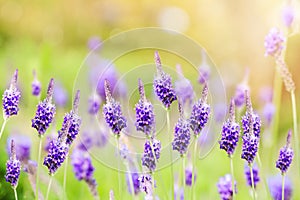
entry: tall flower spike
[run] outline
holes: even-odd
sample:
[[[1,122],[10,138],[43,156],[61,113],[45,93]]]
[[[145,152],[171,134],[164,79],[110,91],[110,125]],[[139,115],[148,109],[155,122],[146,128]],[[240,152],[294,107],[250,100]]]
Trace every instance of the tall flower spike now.
[[[251,173],[250,169],[251,170],[248,164],[245,164],[244,170],[245,174],[246,181],[248,186],[252,187],[252,182]],[[257,185],[260,180],[259,174],[259,170],[256,164],[254,164],[252,169],[253,171],[253,175],[254,187],[255,189]]]
[[[140,190],[145,192],[148,195],[152,195],[153,190],[152,185],[152,181],[153,181],[151,176],[147,174],[144,174],[140,176],[139,179]]]
[[[207,84],[204,84],[202,95],[201,99],[196,102],[193,106],[191,114],[189,121],[190,123],[190,127],[193,131],[195,135],[199,135],[207,123],[210,116],[210,105],[207,104],[208,88]]]
[[[188,120],[184,119],[183,110],[181,103],[180,102],[178,103],[179,107],[180,117],[178,121],[175,126],[174,134],[174,138],[172,143],[173,149],[179,152],[181,156],[185,155],[187,153],[188,147],[190,143],[190,135],[191,137],[190,130],[190,125]]]
[[[144,152],[142,156],[142,165],[147,167],[151,172],[155,171],[157,163],[154,161],[158,161],[159,157],[160,159],[161,144],[159,140],[155,139],[153,139],[152,143],[153,147],[153,151],[152,150],[151,145],[149,140],[146,141],[144,147]],[[155,158],[153,154],[153,153],[154,150]]]
[[[211,70],[210,72],[210,67],[207,62],[207,58],[206,54],[204,50],[202,50],[201,54],[201,58],[202,60],[200,66],[198,68],[199,75],[198,82],[201,84],[207,83],[208,79],[209,81]]]
[[[68,146],[65,142],[67,137],[68,131],[67,131],[70,127],[71,123],[72,122],[68,120],[66,124],[66,129],[60,134],[62,134],[61,137],[56,140],[54,140],[50,142],[50,146],[48,151],[48,155],[44,158],[44,162],[43,165],[44,165],[48,168],[49,172],[50,175],[54,175],[55,173],[59,168],[62,164],[66,158],[69,150],[68,147]]]
[[[287,139],[286,146],[282,147],[280,150],[279,156],[277,161],[276,164],[276,168],[277,168],[282,172],[280,173],[285,174],[290,166],[292,162],[294,155],[294,153],[291,147],[290,148],[291,138],[292,131],[290,129],[287,136]]]
[[[246,68],[245,74],[243,79],[242,82],[237,85],[234,96],[235,105],[238,107],[242,107],[240,106],[244,105],[246,97],[245,96],[245,90],[249,90],[248,82],[249,76],[249,70],[250,69]]]
[[[130,172],[126,174],[126,180],[128,187],[129,194],[130,192],[132,195],[132,190],[130,186],[130,179],[132,180],[134,193],[136,196],[140,191],[140,185],[139,178],[139,174],[135,172]]]
[[[14,140],[11,140],[11,155],[9,160],[7,161],[6,166],[6,173],[5,177],[6,181],[10,183],[12,187],[16,188],[18,183],[19,177],[20,176],[21,164],[19,160],[17,160],[16,155]]]
[[[285,38],[283,34],[280,30],[276,28],[272,28],[269,32],[267,36],[266,35],[264,44],[266,52],[265,51],[265,56],[271,56],[276,57],[280,56],[284,48],[284,44],[286,39]]]
[[[7,139],[7,151],[9,156],[11,157],[12,155],[11,146],[11,142],[14,141],[14,148],[17,153],[17,159],[21,161],[23,163],[27,163],[30,158],[31,140],[30,138],[24,135],[16,134],[13,135]]]
[[[160,57],[157,51],[155,53],[155,59],[157,70],[157,74],[159,74],[155,77],[153,87],[154,87],[154,91],[159,100],[160,100],[167,109],[169,108],[173,101],[177,100],[177,98],[174,90],[172,84],[171,76],[170,75],[165,73],[162,69]]]
[[[232,156],[237,146],[237,145],[239,138],[240,127],[238,123],[236,123],[235,118],[235,102],[232,98],[231,100],[229,110],[229,117],[226,122],[223,123],[221,138],[219,142],[220,146],[220,149],[222,149],[226,151],[228,155],[228,156]]]
[[[217,182],[218,191],[222,200],[231,200],[233,196],[232,182],[232,178],[230,174],[226,174],[225,176],[220,178],[218,184]],[[234,192],[237,193],[236,182],[235,180],[234,182],[234,187],[235,185]]]
[[[32,120],[32,127],[36,129],[38,133],[39,136],[43,136],[49,127],[53,120],[56,110],[55,106],[52,102],[53,90],[54,82],[53,78],[52,78],[49,83],[47,92],[47,96],[46,99],[45,99],[37,105],[36,115],[35,116]]]
[[[70,121],[70,125],[68,131],[67,130],[66,143],[67,145],[71,145],[72,143],[76,138],[80,130],[81,122],[81,117],[78,116],[78,109],[80,96],[80,92],[81,91],[77,90],[74,100],[73,106],[72,110],[68,113],[65,114],[64,119],[61,130],[57,133],[59,133],[59,137],[61,137],[61,132],[62,134],[65,130],[67,126],[67,122]]]
[[[39,96],[41,91],[41,84],[38,80],[37,77],[36,72],[34,69],[33,72],[34,79],[31,85],[32,87],[32,95],[37,96]]]
[[[17,115],[19,110],[19,103],[21,95],[21,94],[18,88],[17,89],[18,70],[19,69],[16,69],[12,78],[11,81],[9,89],[6,89],[3,94],[2,102],[3,108],[3,116],[7,119],[12,116],[15,115]]]
[[[140,98],[139,102],[135,105],[136,116],[136,120],[135,124],[137,131],[141,131],[145,133],[147,136],[151,136],[151,135],[154,131],[155,120],[155,116],[153,110],[153,106],[150,101],[147,100],[145,96],[144,86],[142,81],[143,80],[139,79],[139,88]]]
[[[250,118],[252,118],[253,126],[252,128],[253,130],[254,135],[259,138],[260,136],[261,124],[261,120],[259,116],[255,113],[254,114],[253,109],[250,96],[248,91],[246,90],[245,89],[246,103],[246,112],[244,116],[242,118],[242,123],[243,131],[244,135],[250,132]]]
[[[107,79],[104,83],[105,87],[106,99],[106,103],[103,108],[103,114],[106,122],[111,129],[114,134],[118,136],[122,130],[124,128],[128,125],[126,125],[126,120],[122,113],[120,104],[116,101],[113,98],[111,94],[110,85]]]
[[[270,192],[271,195],[274,200],[282,200],[282,177],[279,175],[277,175],[268,179],[268,184]],[[285,176],[284,193],[284,200],[291,200],[292,198],[293,189],[291,180],[287,177],[289,176]]]

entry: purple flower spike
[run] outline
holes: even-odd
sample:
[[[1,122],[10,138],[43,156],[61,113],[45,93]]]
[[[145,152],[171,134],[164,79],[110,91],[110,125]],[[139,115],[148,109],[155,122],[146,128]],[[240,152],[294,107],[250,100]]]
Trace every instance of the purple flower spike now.
[[[282,172],[280,173],[285,174],[290,166],[292,162],[294,155],[292,148],[290,147],[291,139],[291,134],[292,134],[291,130],[289,130],[287,138],[287,141],[286,146],[282,147],[280,150],[279,156],[277,161],[276,164],[276,168],[277,168]]]
[[[272,122],[273,117],[275,113],[276,108],[275,108],[274,104],[270,102],[270,103],[265,104],[265,105],[263,109],[263,115],[267,126],[270,126]]]
[[[194,93],[192,85],[190,81],[184,77],[182,72],[181,67],[178,63],[176,66],[176,70],[178,75],[179,80],[175,82],[175,91],[179,99],[180,98],[182,101],[183,105],[186,103],[191,104],[193,99]]]
[[[246,99],[246,112],[244,116],[242,118],[242,123],[244,135],[248,133],[249,133],[250,129],[250,118],[252,118],[253,126],[252,128],[253,130],[254,135],[259,138],[260,136],[261,122],[260,118],[257,114],[253,113],[253,110],[250,96],[248,91],[246,89],[245,93]]]
[[[171,76],[170,75],[165,73],[162,69],[160,57],[157,51],[155,53],[155,59],[157,70],[158,75],[155,77],[153,87],[154,87],[154,91],[159,100],[160,100],[167,109],[169,108],[173,101],[177,100],[177,98],[174,90],[172,84]]]
[[[265,56],[269,56],[278,57],[281,53],[284,48],[286,38],[285,40],[285,38],[282,32],[276,28],[272,28],[268,34],[265,38],[264,47],[265,45],[266,53],[265,51]]]
[[[119,136],[119,135],[123,128],[124,128],[128,125],[126,125],[126,120],[122,113],[120,104],[116,101],[113,98],[111,94],[110,85],[108,80],[105,80],[104,84],[106,97],[106,103],[103,108],[103,114],[106,122],[111,129],[113,133],[117,136]]]
[[[35,69],[33,72],[34,79],[31,85],[32,87],[32,95],[37,96],[39,96],[41,91],[41,83],[38,81]]]
[[[207,83],[208,79],[209,81],[211,70],[210,72],[210,67],[207,62],[207,58],[206,54],[204,50],[202,50],[202,54],[201,59],[202,57],[202,62],[200,66],[198,68],[199,75],[198,82],[201,84]]]
[[[190,135],[191,137],[190,129],[190,125],[188,120],[184,119],[183,110],[181,104],[182,103],[179,103],[179,107],[180,117],[178,121],[175,126],[174,135],[174,139],[172,143],[173,149],[173,150],[177,150],[180,154],[182,156],[183,156],[187,153],[188,147],[190,143]]]
[[[254,159],[258,151],[259,142],[259,138],[258,138],[253,134],[248,133],[243,136],[243,142],[241,158],[246,160],[249,163],[247,164],[252,164],[254,161]]]
[[[64,161],[68,155],[69,147],[65,142],[67,137],[68,131],[71,125],[71,121],[67,121],[66,129],[63,130],[65,131],[60,134],[62,134],[60,138],[57,139],[59,140],[54,140],[50,142],[50,146],[48,151],[48,155],[44,158],[44,162],[43,165],[44,165],[48,168],[49,172],[50,175],[54,175],[56,171],[57,171]]]
[[[259,170],[256,164],[255,163],[252,167],[253,173],[253,177],[254,187],[255,189],[257,185],[260,180],[259,174]],[[245,176],[248,186],[252,187],[252,181],[250,168],[248,164],[249,163],[245,164],[244,170],[245,172]]]
[[[136,123],[135,123],[137,131],[141,131],[145,133],[148,137],[149,136],[154,132],[155,119],[155,116],[153,110],[153,106],[150,101],[147,100],[145,96],[144,86],[140,78],[139,80],[139,88],[140,98],[139,102],[135,105],[136,117]]]
[[[152,195],[153,190],[152,185],[152,181],[153,181],[151,176],[147,174],[143,174],[145,175],[141,175],[139,178],[139,180],[140,190],[145,192],[148,195]]]
[[[21,95],[21,94],[16,84],[17,84],[18,74],[18,69],[16,69],[14,74],[11,80],[10,87],[4,91],[2,99],[3,110],[3,114],[6,119],[14,115],[17,115],[19,110],[19,103]]]
[[[268,184],[271,195],[274,200],[282,200],[282,178],[279,174],[268,179]],[[293,193],[292,183],[290,179],[286,176],[285,177],[284,194],[284,199],[287,200],[291,200],[292,198],[292,191]]]
[[[210,105],[207,104],[207,100],[208,90],[207,84],[204,84],[204,89],[203,87],[202,95],[201,99],[196,102],[193,106],[191,115],[189,120],[190,124],[190,127],[193,131],[196,137],[197,136],[198,136],[207,123],[210,116]]]
[[[61,132],[62,134],[65,130],[67,126],[67,122],[70,121],[70,126],[67,132],[66,143],[67,145],[71,145],[72,143],[76,138],[80,130],[81,123],[81,119],[78,115],[78,108],[80,96],[80,92],[81,91],[77,90],[76,95],[74,99],[73,108],[70,112],[65,114],[64,119],[61,130],[57,133],[59,133],[59,139],[61,136]]]
[[[222,200],[231,200],[233,195],[232,182],[232,178],[230,174],[226,174],[225,176],[220,178],[218,184],[217,182],[218,191]],[[234,181],[235,189],[234,187],[234,192],[237,193],[236,182],[237,181]]]
[[[239,138],[240,127],[238,123],[235,122],[235,104],[233,99],[231,99],[231,101],[229,109],[229,118],[223,125],[222,130],[222,134],[220,142],[219,140],[220,148],[221,149],[222,149],[226,151],[228,155],[228,156],[232,156],[236,148]]]
[[[7,161],[6,166],[6,173],[5,178],[7,182],[11,184],[12,187],[16,188],[18,184],[19,176],[20,176],[21,164],[19,160],[17,160],[16,155],[14,140],[11,140],[11,152],[12,152],[9,160]]]
[[[139,178],[139,174],[135,172],[131,173],[127,173],[126,176],[126,180],[128,187],[129,194],[130,193],[132,194],[130,183],[130,178],[132,179],[133,187],[135,196],[136,195],[140,192],[140,185]]]
[[[91,96],[88,101],[88,110],[89,114],[94,115],[96,115],[98,112],[100,108],[101,102],[101,98],[96,94],[95,94]]]
[[[185,171],[185,179],[186,177],[185,182],[185,184],[188,186],[192,186],[192,172],[193,174],[192,169],[192,167],[187,167]],[[196,173],[194,176],[194,184],[196,180]]]
[[[17,152],[16,157],[19,160],[26,163],[30,158],[31,140],[30,138],[24,135],[14,134],[16,135],[13,135],[7,139],[7,151],[9,156],[12,157],[11,146],[12,139],[14,141],[15,151]]]
[[[55,104],[59,107],[65,107],[68,101],[68,94],[66,90],[60,82],[59,82],[55,85],[54,90],[53,97]]]
[[[54,116],[56,112],[56,109],[54,104],[52,104],[53,88],[54,82],[53,78],[52,78],[49,83],[48,87],[47,96],[43,101],[38,104],[35,117],[32,120],[32,127],[36,129],[39,135],[39,136],[43,136],[49,127],[53,120]]]
[[[155,171],[156,165],[158,164],[154,161],[158,161],[158,160],[160,157],[161,144],[159,140],[153,139],[152,141],[153,149],[155,156],[155,158],[153,154],[149,139],[146,141],[144,147],[144,152],[142,156],[142,165],[147,167],[151,172]]]
[[[88,181],[90,181],[94,179],[93,175],[94,173],[94,167],[93,167],[91,158],[87,152],[83,150],[76,148],[73,152],[71,156],[71,162],[75,176],[79,181],[83,180]]]

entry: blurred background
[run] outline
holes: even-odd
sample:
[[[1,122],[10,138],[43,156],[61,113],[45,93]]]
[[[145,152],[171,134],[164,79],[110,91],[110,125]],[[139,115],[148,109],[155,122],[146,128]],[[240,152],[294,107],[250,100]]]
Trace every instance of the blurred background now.
[[[192,39],[205,49],[209,57],[210,62],[217,68],[224,83],[227,99],[234,95],[237,85],[242,82],[247,70],[249,70],[248,84],[251,89],[252,99],[257,110],[263,110],[259,94],[264,93],[263,88],[273,87],[275,69],[274,60],[269,57],[265,57],[264,38],[272,27],[278,27],[287,35],[289,35],[286,53],[286,60],[296,83],[296,95],[300,81],[296,76],[300,71],[300,37],[298,33],[300,18],[298,1],[260,0],[247,1],[191,0],[187,1],[161,0],[157,2],[146,0],[135,1],[131,0],[71,0],[60,1],[56,0],[0,0],[0,90],[2,94],[8,84],[15,68],[19,68],[19,86],[22,92],[21,116],[14,119],[14,123],[8,124],[4,135],[8,136],[10,132],[26,130],[30,130],[30,119],[32,118],[37,100],[31,96],[31,82],[33,78],[32,71],[35,69],[44,89],[50,78],[54,77],[60,88],[60,92],[66,94],[60,99],[63,108],[58,111],[58,117],[62,117],[64,112],[70,110],[75,78],[79,69],[89,52],[88,41],[93,37],[105,40],[119,33],[137,28],[150,27],[158,27],[174,30],[183,34]],[[282,97],[283,118],[280,120],[279,133],[285,134],[287,129],[292,126],[289,94],[284,91]],[[291,28],[287,29],[284,25],[282,18],[283,9],[287,4],[291,4],[295,11],[295,19]],[[121,74],[140,64],[136,55],[129,58],[126,62],[116,61],[115,65]],[[100,195],[104,195],[104,200],[108,196],[109,184],[99,182]],[[154,58],[151,51],[137,54],[149,63]],[[183,64],[182,68],[187,78],[196,77]],[[1,189],[0,195],[3,199],[12,197]],[[1,150],[1,164],[5,163],[6,157],[4,150]],[[210,197],[209,192],[216,192],[214,182],[205,197]],[[110,178],[98,172],[104,181]],[[165,54],[164,62],[173,56]],[[8,187],[2,179],[0,187]],[[208,189],[204,183],[198,189]],[[1,175],[5,173],[5,169],[1,165]],[[2,137],[1,146],[5,146],[5,141]],[[175,61],[171,61],[172,66],[175,70]],[[29,194],[23,199],[32,199]],[[299,104],[299,94],[295,98]],[[247,190],[242,190],[242,194],[247,194]],[[222,154],[224,159],[227,163],[226,156]],[[70,177],[75,181],[73,176],[70,172]],[[209,163],[205,166],[209,170]],[[207,162],[214,164],[213,160]],[[80,185],[74,184],[74,188]],[[34,149],[33,155],[37,154]],[[33,139],[35,144],[35,135]]]

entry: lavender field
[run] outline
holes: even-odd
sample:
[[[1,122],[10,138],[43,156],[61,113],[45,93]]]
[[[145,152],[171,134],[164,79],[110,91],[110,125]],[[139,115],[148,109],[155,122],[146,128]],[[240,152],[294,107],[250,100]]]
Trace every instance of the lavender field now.
[[[283,1],[225,2],[198,0],[183,2],[170,0],[157,3],[150,1],[115,0],[107,1],[21,1],[5,0],[0,2],[0,87],[3,115],[0,119],[0,199],[107,199],[111,200],[138,199],[212,200],[267,199],[281,200],[300,199],[300,188],[299,97],[299,55],[300,47],[299,24],[300,3],[296,1]]]

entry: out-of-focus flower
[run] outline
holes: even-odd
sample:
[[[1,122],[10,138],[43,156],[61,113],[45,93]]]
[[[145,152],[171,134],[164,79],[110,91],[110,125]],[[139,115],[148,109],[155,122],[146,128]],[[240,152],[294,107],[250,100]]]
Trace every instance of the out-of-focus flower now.
[[[64,107],[67,104],[68,100],[68,94],[66,90],[62,85],[62,84],[58,82],[56,85],[55,83],[53,96],[54,102],[55,104],[60,107]]]
[[[186,177],[185,182],[185,184],[188,186],[192,186],[192,176],[193,172],[192,171],[192,166],[191,168],[190,166],[186,168],[185,171],[185,179]],[[197,175],[196,177],[196,174],[194,174],[194,184],[196,180]]]
[[[290,147],[291,139],[291,135],[292,133],[290,129],[287,136],[287,139],[286,146],[282,147],[280,150],[278,159],[276,163],[276,168],[277,168],[282,172],[280,173],[285,174],[290,166],[292,162],[294,155],[293,149]]]
[[[139,178],[139,174],[135,172],[129,172],[131,173],[126,173],[126,180],[128,188],[129,193],[132,193],[130,183],[131,185],[130,180],[131,179],[132,179],[134,194],[137,195],[140,191],[140,185]]]
[[[247,68],[242,82],[241,83],[237,85],[235,92],[234,98],[235,104],[237,107],[241,107],[245,102],[246,97],[245,96],[245,90],[249,91],[250,87],[249,89],[248,83],[249,73],[249,69]]]
[[[263,114],[265,121],[266,126],[270,126],[272,122],[273,117],[275,113],[276,108],[275,108],[274,104],[270,102],[270,103],[265,104],[264,108],[263,109]]]
[[[24,135],[16,134],[14,134],[7,139],[7,150],[8,154],[11,158],[12,154],[11,149],[11,141],[14,140],[16,154],[16,158],[22,162],[26,162],[25,163],[29,160],[30,156],[31,140],[30,138]]]
[[[9,160],[7,161],[6,166],[6,173],[5,177],[6,181],[10,183],[12,187],[16,188],[18,183],[19,177],[20,175],[21,165],[20,161],[16,158],[16,153],[14,144],[14,140],[11,140],[11,152],[12,152]]]
[[[96,36],[92,36],[94,37],[90,37],[87,43],[87,48],[88,46],[89,50],[99,50],[101,47],[102,40],[98,37]]]
[[[13,76],[11,80],[10,87],[4,91],[2,99],[3,111],[3,115],[6,119],[14,115],[17,115],[19,110],[19,103],[21,95],[21,94],[18,88],[17,89],[18,70],[19,69],[16,69]]]
[[[270,56],[277,57],[282,54],[281,53],[285,46],[285,40],[286,40],[283,34],[280,30],[276,28],[272,28],[269,32],[267,36],[266,35],[264,44],[266,52],[265,51],[265,56]]]
[[[39,96],[41,91],[41,84],[37,78],[36,71],[34,70],[33,72],[34,80],[33,80],[31,85],[32,87],[32,95],[37,96]]]
[[[222,200],[231,200],[233,195],[232,182],[232,178],[230,174],[226,174],[225,176],[220,178],[218,184],[217,182],[218,191]],[[234,192],[237,193],[236,182],[235,180],[234,182],[234,187],[235,185]]]
[[[257,185],[260,180],[259,174],[259,170],[256,164],[255,163],[252,167],[253,173],[253,179],[254,187],[255,189]],[[251,173],[250,169],[251,170],[248,164],[249,163],[245,164],[244,170],[246,181],[248,185],[248,186],[252,187],[252,182]]]
[[[89,114],[94,115],[96,115],[98,112],[100,108],[101,102],[102,102],[100,97],[96,94],[95,94],[91,96],[90,97],[88,100],[88,110]]]
[[[290,28],[293,22],[295,17],[295,13],[294,9],[291,5],[287,5],[283,8],[282,13],[282,18],[283,22],[286,27]]]
[[[207,58],[206,54],[204,50],[202,50],[202,57],[201,55],[202,62],[198,68],[199,75],[198,82],[201,84],[207,83],[208,79],[209,81],[210,75],[210,67],[207,62]]]
[[[268,180],[268,184],[271,195],[274,200],[282,200],[282,177],[279,175],[275,175],[277,176],[270,177]],[[286,175],[285,177],[284,194],[284,199],[286,200],[290,200],[292,197],[293,188],[292,187],[292,183],[288,177]]]
[[[94,179],[94,175],[93,177],[94,171],[94,166],[93,168],[91,157],[90,157],[88,152],[80,149],[79,148],[75,148],[77,149],[74,149],[72,154],[71,157],[71,165],[72,163],[74,174],[75,172],[75,176],[79,181],[82,180],[89,181]]]

